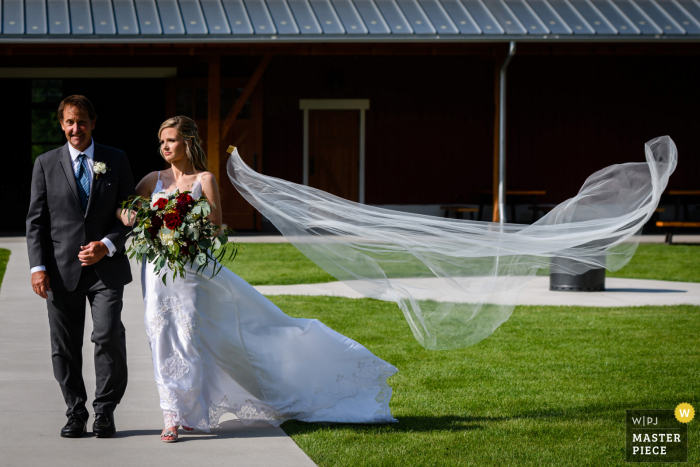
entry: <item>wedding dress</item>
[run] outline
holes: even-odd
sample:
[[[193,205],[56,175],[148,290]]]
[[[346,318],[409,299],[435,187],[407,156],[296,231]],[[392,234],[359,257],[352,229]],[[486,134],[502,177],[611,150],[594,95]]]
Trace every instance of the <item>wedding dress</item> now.
[[[153,366],[166,428],[181,425],[208,431],[219,424],[220,417],[227,412],[234,413],[244,424],[260,419],[277,426],[289,418],[309,422],[382,423],[396,422],[388,409],[392,391],[385,381],[398,371],[394,366],[378,358],[360,344],[334,331],[316,319],[296,319],[288,316],[241,278],[226,268],[210,280],[213,264],[200,274],[188,268],[186,277],[172,279],[172,273],[168,274],[167,285],[155,274],[153,264],[144,261],[141,278],[145,311],[145,324],[152,354]],[[192,189],[194,198],[201,196],[201,184],[197,180]],[[160,178],[154,192],[164,191]]]

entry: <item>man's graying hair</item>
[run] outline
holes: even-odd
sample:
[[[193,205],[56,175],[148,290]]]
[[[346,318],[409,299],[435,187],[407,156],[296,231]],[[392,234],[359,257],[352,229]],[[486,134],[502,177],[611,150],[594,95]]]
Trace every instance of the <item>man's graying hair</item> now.
[[[186,144],[186,155],[193,168],[197,171],[207,171],[207,158],[206,154],[202,148],[202,141],[198,133],[198,129],[196,124],[191,118],[184,116],[177,116],[168,119],[162,123],[158,131],[158,137],[160,141],[162,131],[166,128],[172,128],[176,129],[178,133],[184,140]],[[162,158],[162,147],[159,146],[159,153]]]

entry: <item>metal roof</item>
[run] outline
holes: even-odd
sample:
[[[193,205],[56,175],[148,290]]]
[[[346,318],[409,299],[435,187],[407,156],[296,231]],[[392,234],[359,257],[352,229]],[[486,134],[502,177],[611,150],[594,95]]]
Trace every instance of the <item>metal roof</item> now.
[[[2,0],[0,41],[5,42],[143,42],[210,41],[214,42],[307,41],[429,41],[433,40],[468,41],[541,40],[545,39],[611,41],[640,39],[694,41],[700,40],[700,0]]]

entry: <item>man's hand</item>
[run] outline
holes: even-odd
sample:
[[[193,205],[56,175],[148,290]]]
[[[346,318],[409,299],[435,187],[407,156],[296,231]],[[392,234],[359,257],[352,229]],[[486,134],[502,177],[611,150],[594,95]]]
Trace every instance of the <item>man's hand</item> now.
[[[85,246],[81,246],[81,251],[78,255],[79,259],[83,266],[88,266],[94,264],[103,258],[109,251],[107,247],[103,242],[99,241],[94,241]]]
[[[51,291],[48,274],[44,271],[38,271],[31,274],[31,281],[32,287],[35,293],[46,300],[48,297],[47,291]]]

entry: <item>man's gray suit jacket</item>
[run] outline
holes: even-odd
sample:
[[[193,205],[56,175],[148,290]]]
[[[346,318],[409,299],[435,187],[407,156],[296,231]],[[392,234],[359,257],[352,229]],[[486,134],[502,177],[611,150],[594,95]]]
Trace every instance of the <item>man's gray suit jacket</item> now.
[[[129,262],[125,254],[125,244],[129,228],[124,226],[116,217],[116,209],[130,196],[135,194],[134,182],[126,154],[120,150],[95,143],[94,162],[103,162],[109,170],[105,173],[92,178],[87,209],[84,213],[79,197],[77,182],[68,144],[37,157],[33,170],[30,205],[26,223],[26,233],[30,267],[45,265],[49,277],[51,289],[55,291],[74,291],[80,278],[82,266],[78,258],[80,246],[107,237],[118,251],[111,257],[106,256],[94,264],[95,272],[107,288],[119,288],[132,281],[132,277]]]

